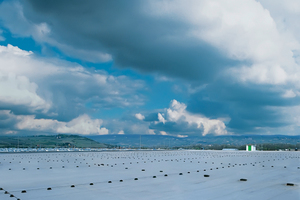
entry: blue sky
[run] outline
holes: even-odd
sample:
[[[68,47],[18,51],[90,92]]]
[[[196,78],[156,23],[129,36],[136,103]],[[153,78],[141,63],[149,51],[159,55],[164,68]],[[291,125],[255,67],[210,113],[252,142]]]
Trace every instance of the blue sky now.
[[[299,33],[300,3],[294,0],[282,1],[266,0],[256,1],[252,0],[242,1],[192,0],[184,1],[152,0],[146,1],[136,0],[128,2],[120,1],[99,1],[95,0],[81,1],[19,0],[7,1],[0,1],[0,134],[5,135],[55,134],[64,133],[91,135],[116,134],[151,134],[184,137],[188,136],[262,134],[298,135],[300,122],[300,38]]]

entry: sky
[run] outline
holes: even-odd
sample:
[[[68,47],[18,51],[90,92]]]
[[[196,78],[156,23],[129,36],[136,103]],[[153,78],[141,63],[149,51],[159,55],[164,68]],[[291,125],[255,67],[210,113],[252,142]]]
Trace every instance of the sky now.
[[[300,0],[243,0],[134,0],[130,1],[66,0],[0,0],[0,135],[76,134],[85,135],[131,134],[171,135],[177,137],[233,135],[299,135],[300,117],[300,26]]]

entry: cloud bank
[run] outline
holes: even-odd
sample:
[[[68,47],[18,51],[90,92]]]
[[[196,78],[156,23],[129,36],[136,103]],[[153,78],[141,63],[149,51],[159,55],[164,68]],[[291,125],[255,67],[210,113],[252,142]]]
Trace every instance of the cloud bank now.
[[[132,80],[125,76],[115,76],[109,75],[104,71],[94,70],[88,70],[77,64],[55,59],[50,60],[38,57],[29,51],[25,51],[11,45],[0,46],[0,110],[11,113],[13,117],[13,121],[20,121],[16,124],[12,124],[11,128],[15,128],[18,130],[29,130],[45,132],[62,133],[95,134],[107,134],[108,130],[104,128],[99,128],[102,123],[102,119],[90,119],[86,112],[92,113],[96,110],[115,107],[125,107],[143,104],[143,98],[135,92],[143,87],[143,81],[137,80]]]
[[[179,99],[167,95],[146,93],[144,87],[150,87],[149,80],[140,80],[125,75],[121,76],[110,75],[107,71],[90,69],[76,63],[57,59],[40,57],[29,51],[25,51],[11,45],[1,46],[0,51],[0,101],[2,110],[9,110],[16,115],[37,116],[33,119],[48,119],[69,122],[88,113],[100,113],[102,109],[108,109],[134,107],[133,112],[124,112],[120,118],[107,121],[103,118],[103,124],[113,133],[181,134],[186,133],[203,135],[212,134],[216,135],[233,134],[296,134],[299,129],[298,114],[300,87],[300,56],[299,15],[300,5],[298,1],[247,0],[243,1],[195,0],[182,1],[154,0],[149,1],[135,0],[129,2],[88,0],[83,3],[79,1],[46,1],[31,0],[27,1],[5,1],[0,4],[0,16],[1,22],[0,41],[5,41],[4,32],[9,31],[15,38],[32,38],[42,49],[41,55],[47,55],[57,51],[62,55],[85,62],[100,63],[110,62],[117,69],[131,69],[140,74],[154,76],[163,78],[165,84],[173,83],[177,93],[187,97],[183,104],[173,100],[169,108],[164,104],[147,108],[147,100],[163,98],[164,102],[168,102],[172,99]],[[186,85],[182,89],[177,85]]]

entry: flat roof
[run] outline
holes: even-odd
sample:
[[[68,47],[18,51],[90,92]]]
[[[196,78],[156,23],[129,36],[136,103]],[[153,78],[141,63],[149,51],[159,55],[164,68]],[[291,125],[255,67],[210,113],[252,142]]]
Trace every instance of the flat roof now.
[[[269,152],[257,151],[253,152],[239,151],[181,151],[147,151],[109,152],[84,152],[26,153],[0,154],[0,189],[0,200],[12,199],[11,195],[22,200],[51,200],[70,199],[74,200],[91,199],[168,199],[226,199],[230,200],[239,198],[248,199],[300,199],[300,152]]]

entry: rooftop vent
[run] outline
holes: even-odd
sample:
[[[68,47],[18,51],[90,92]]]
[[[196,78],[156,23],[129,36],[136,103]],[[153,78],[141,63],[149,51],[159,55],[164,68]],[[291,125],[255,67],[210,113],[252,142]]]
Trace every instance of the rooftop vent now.
[[[295,186],[295,184],[293,183],[286,183],[286,186]]]

